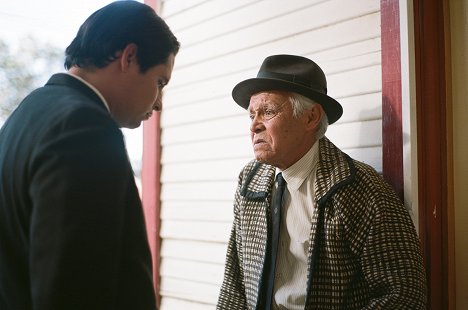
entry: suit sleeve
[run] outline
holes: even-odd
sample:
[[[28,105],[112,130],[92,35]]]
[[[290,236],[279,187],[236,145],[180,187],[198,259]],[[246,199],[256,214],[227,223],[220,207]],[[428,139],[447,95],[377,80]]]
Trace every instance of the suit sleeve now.
[[[243,271],[241,265],[242,257],[241,248],[242,242],[241,238],[239,212],[239,195],[241,180],[239,176],[239,185],[236,194],[234,206],[234,220],[228,244],[225,267],[224,279],[221,288],[219,295],[216,309],[221,310],[238,310],[247,309],[247,305],[245,292]]]
[[[100,112],[84,110],[74,112],[66,121],[56,124],[32,156],[30,167],[30,195],[33,205],[30,235],[30,266],[31,289],[33,308],[38,310],[53,309],[115,309],[116,296],[119,284],[118,280],[119,264],[121,264],[123,227],[129,182],[129,165],[121,132],[108,116]]]

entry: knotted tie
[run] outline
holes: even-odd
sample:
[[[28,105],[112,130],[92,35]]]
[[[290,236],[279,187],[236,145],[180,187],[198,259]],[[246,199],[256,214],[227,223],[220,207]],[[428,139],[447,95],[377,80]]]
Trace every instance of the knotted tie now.
[[[272,225],[271,248],[268,270],[269,271],[267,284],[266,303],[266,310],[272,309],[273,299],[273,292],[275,276],[276,262],[276,258],[277,254],[280,231],[281,216],[282,210],[282,205],[283,195],[286,183],[283,177],[282,178],[282,173],[278,173],[276,179],[277,187],[273,198],[271,207]]]

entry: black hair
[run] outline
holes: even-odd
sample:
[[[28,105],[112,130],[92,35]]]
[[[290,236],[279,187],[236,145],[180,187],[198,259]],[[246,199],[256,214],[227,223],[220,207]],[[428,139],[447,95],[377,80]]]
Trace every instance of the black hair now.
[[[142,73],[152,67],[166,62],[170,54],[177,55],[180,44],[165,22],[155,12],[150,6],[134,1],[125,0],[114,2],[98,10],[88,17],[81,26],[76,36],[66,49],[64,65],[66,69],[76,66],[83,68],[88,68],[92,67],[103,68],[116,59],[117,52],[123,50],[128,44],[133,43],[137,45],[137,59]]]

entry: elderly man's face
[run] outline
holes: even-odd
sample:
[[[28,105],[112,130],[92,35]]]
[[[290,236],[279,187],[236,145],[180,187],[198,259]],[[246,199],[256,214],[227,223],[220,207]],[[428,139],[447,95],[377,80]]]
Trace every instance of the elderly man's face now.
[[[318,126],[317,116],[311,110],[307,110],[296,118],[293,115],[293,110],[289,98],[290,94],[288,92],[276,91],[269,91],[255,94],[251,98],[248,110],[251,120],[251,138],[256,159],[261,162],[275,166],[283,170],[294,164],[298,160],[308,151],[315,141],[314,136]]]

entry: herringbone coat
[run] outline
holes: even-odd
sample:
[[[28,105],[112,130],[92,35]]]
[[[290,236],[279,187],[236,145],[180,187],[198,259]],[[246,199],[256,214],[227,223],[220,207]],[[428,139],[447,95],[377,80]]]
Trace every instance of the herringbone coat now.
[[[370,166],[354,160],[342,152],[327,139],[319,140],[319,160],[315,184],[314,210],[309,239],[309,252],[308,281],[304,285],[307,295],[305,309],[425,309],[426,299],[426,282],[418,238],[408,211],[387,183]],[[234,203],[234,221],[228,246],[224,279],[216,309],[262,309],[262,305],[258,302],[267,241],[272,187],[274,182],[275,167],[254,161],[245,166],[240,175]]]

